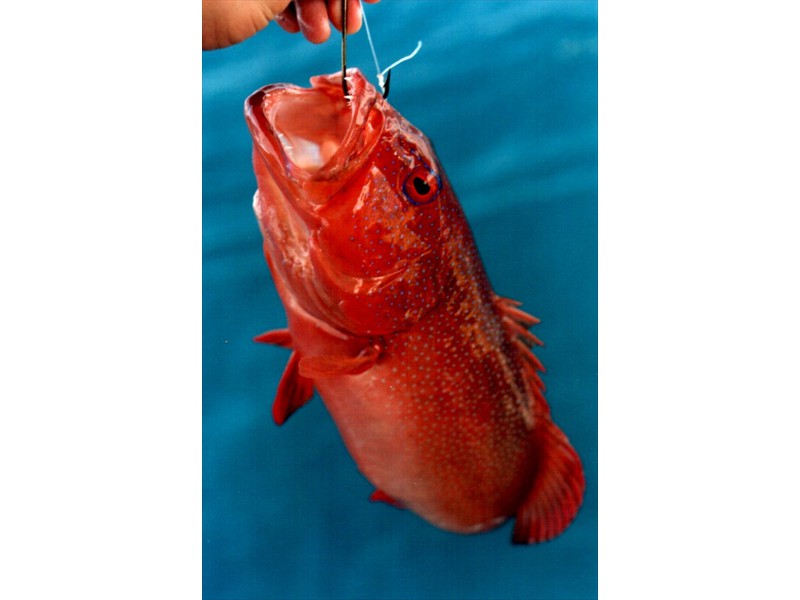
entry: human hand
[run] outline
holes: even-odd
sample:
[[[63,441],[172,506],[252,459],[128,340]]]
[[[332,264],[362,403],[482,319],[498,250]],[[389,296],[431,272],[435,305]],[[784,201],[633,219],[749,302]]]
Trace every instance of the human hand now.
[[[322,43],[329,38],[331,31],[329,21],[338,30],[342,30],[342,19],[341,0],[203,0],[202,8],[203,30],[202,50],[218,49],[236,44],[250,37],[267,26],[270,21],[275,21],[285,30],[291,33],[301,32],[311,43]],[[347,33],[354,33],[360,29],[361,21],[360,0],[348,0],[348,14]],[[380,0],[363,0],[369,3],[375,3]]]

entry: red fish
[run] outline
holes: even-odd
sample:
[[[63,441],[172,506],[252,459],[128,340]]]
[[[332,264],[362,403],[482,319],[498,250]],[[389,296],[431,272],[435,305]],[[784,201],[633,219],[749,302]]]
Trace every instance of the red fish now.
[[[585,485],[580,459],[563,432],[552,421],[539,374],[543,367],[530,348],[540,342],[528,329],[539,320],[520,310],[519,303],[497,295],[492,289],[462,209],[428,139],[388,104],[358,70],[350,69],[347,78],[350,98],[344,99],[340,74],[313,77],[311,89],[285,84],[267,85],[245,100],[246,119],[254,141],[254,168],[258,186],[253,203],[264,239],[264,252],[287,316],[288,328],[268,332],[255,339],[292,349],[273,404],[273,418],[280,425],[318,391],[359,469],[377,489],[371,498],[409,509],[438,528],[461,533],[475,533],[493,528],[515,516],[512,541],[519,544],[541,542],[560,534],[577,515]]]

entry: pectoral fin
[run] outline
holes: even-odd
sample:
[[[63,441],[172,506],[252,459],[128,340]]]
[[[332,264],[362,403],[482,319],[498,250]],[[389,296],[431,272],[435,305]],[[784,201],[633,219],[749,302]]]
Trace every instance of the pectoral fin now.
[[[380,355],[381,349],[380,345],[375,344],[365,347],[357,356],[333,355],[319,355],[303,357],[299,362],[299,373],[303,376],[313,379],[338,375],[352,375],[362,373],[374,365]]]
[[[281,425],[297,410],[308,402],[313,395],[313,382],[299,373],[298,365],[300,361],[298,352],[292,352],[279,384],[272,410],[273,417],[276,424]]]

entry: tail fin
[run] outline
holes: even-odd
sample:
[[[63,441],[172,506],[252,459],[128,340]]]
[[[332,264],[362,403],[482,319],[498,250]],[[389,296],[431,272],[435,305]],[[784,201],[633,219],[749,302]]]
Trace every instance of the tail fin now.
[[[541,415],[535,424],[532,435],[536,453],[539,458],[536,472],[529,491],[518,511],[512,537],[513,544],[528,544],[546,541],[562,533],[575,517],[582,502],[585,485],[584,475],[580,459],[564,433],[551,421],[548,415]]]

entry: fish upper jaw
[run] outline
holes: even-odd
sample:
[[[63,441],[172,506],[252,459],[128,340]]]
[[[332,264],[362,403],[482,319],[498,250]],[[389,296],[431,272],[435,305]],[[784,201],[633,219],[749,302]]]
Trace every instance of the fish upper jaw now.
[[[381,136],[384,124],[383,99],[377,91],[357,69],[350,69],[347,76],[351,96],[348,101],[343,97],[340,73],[311,78],[312,87],[304,88],[288,84],[268,85],[253,93],[245,102],[245,117],[254,141],[254,161],[263,163],[269,176],[276,180],[284,180],[296,210],[310,213],[339,190],[362,165]]]

